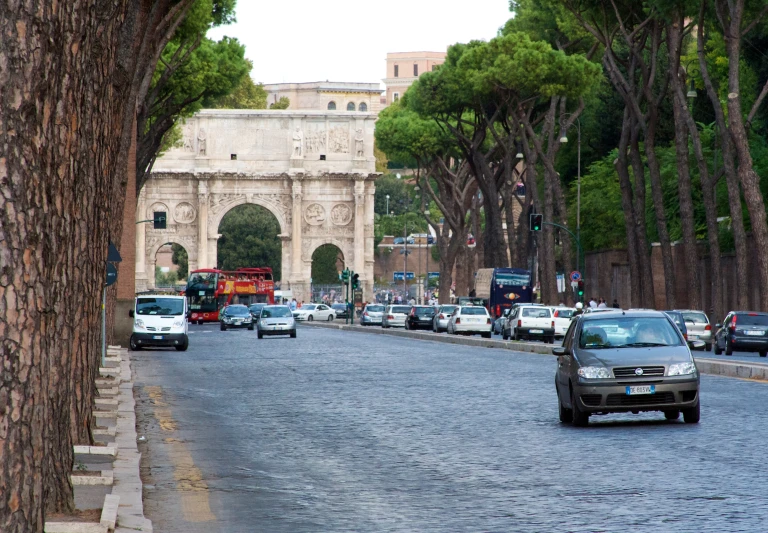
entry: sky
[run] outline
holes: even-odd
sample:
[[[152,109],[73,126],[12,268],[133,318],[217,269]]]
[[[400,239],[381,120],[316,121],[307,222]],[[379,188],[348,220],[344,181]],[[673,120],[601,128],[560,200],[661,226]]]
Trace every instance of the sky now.
[[[270,83],[328,81],[347,82],[380,82],[385,76],[386,56],[387,52],[444,51],[451,44],[478,39],[490,40],[510,17],[508,0],[388,0],[375,2],[371,0],[284,0],[278,1],[238,0],[236,11],[237,23],[208,31],[208,37],[217,40],[224,36],[236,37],[246,48],[246,56],[255,63],[251,75],[255,82]]]

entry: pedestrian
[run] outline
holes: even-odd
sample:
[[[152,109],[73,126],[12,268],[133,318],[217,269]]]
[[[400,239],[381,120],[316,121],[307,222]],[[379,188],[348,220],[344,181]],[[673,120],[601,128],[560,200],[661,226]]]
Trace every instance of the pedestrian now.
[[[579,315],[583,314],[583,305],[581,302],[577,302],[575,306],[577,308],[576,309],[573,314],[574,317]]]
[[[598,307],[598,305],[594,297],[592,297],[589,302],[589,307],[594,309]]]
[[[598,306],[598,308],[603,309],[607,308],[607,304],[605,299],[604,298],[600,298]]]
[[[412,297],[409,301],[409,305],[413,306],[416,305],[416,301],[415,298]]]
[[[613,302],[612,307],[616,309],[620,309],[621,308],[616,298],[615,300],[614,298]]]

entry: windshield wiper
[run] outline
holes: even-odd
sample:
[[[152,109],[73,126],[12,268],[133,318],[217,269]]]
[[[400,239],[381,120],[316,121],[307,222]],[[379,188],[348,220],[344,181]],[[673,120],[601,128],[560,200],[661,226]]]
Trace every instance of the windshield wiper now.
[[[636,342],[620,345],[615,346],[616,348],[631,347],[645,347],[668,346],[672,346],[664,343],[642,342]]]
[[[607,349],[614,348],[617,346],[607,345],[587,345],[583,348],[586,349],[590,350],[597,349]]]

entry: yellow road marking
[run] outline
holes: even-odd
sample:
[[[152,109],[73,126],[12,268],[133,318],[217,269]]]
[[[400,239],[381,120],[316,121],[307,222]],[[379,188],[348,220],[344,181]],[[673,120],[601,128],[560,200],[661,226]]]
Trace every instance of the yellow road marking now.
[[[195,466],[192,456],[184,442],[172,437],[168,437],[163,440],[170,448],[169,456],[174,468],[174,477],[176,481],[176,487],[180,491],[183,516],[187,522],[202,522],[215,521],[216,517],[210,509],[208,487],[202,477],[201,471]],[[178,427],[176,422],[173,418],[171,410],[163,399],[162,388],[158,386],[148,386],[143,389],[148,394],[153,405],[154,416],[163,431],[174,432]]]

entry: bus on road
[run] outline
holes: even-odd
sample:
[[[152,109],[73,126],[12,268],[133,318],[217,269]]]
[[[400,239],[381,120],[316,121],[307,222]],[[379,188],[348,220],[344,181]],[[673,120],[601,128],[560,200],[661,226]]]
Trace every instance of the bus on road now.
[[[241,268],[234,271],[225,271],[214,269],[203,269],[192,271],[189,276],[185,293],[188,299],[190,315],[190,321],[200,323],[218,321],[219,310],[226,306],[232,304],[238,304],[249,305],[255,303],[263,303],[274,304],[274,282],[271,268]]]
[[[494,269],[480,269],[476,275],[475,292],[478,297],[482,297],[488,301],[488,309],[491,315],[495,319],[501,316],[505,309],[511,308],[514,303],[531,303],[533,299],[533,290],[530,270],[514,268],[496,268]]]

